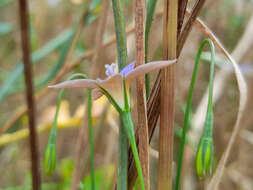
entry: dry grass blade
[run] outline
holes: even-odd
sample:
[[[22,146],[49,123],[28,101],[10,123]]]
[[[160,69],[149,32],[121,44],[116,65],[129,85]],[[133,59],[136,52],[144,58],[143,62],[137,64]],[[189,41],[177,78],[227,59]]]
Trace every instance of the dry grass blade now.
[[[19,14],[21,29],[21,33],[22,49],[23,57],[24,71],[26,90],[26,99],[28,110],[28,114],[29,118],[28,118],[30,137],[30,149],[31,159],[32,181],[32,186],[34,190],[38,190],[41,189],[40,184],[41,186],[40,178],[39,165],[39,161],[38,146],[36,128],[35,130],[36,125],[35,118],[36,118],[35,107],[33,92],[33,81],[32,68],[30,56],[30,48],[29,25],[29,21],[28,4],[26,0],[19,0]]]
[[[174,129],[174,116],[175,111],[174,107],[175,85],[175,74],[174,65],[173,65],[166,68],[161,71],[161,95],[160,118],[159,145],[159,152],[158,175],[158,190],[172,189],[172,165],[173,161]],[[163,35],[163,57],[165,60],[170,59],[175,59],[177,56],[177,34],[178,24],[177,20],[178,14],[178,0],[164,0],[164,12]]]
[[[152,88],[147,104],[147,112],[149,132],[149,143],[151,140],[159,117],[160,111],[160,103],[161,77],[161,72],[159,72],[157,76],[156,80],[153,87]],[[185,39],[187,38],[190,32],[197,15],[199,14],[201,9],[199,9],[200,5],[196,6],[198,5],[196,3],[195,9],[193,9],[194,14],[192,14],[190,19],[188,19],[192,21],[188,23],[188,25],[187,32],[185,30],[183,37],[184,35]],[[129,170],[129,176],[132,176],[134,182],[135,176],[136,171],[134,167],[130,167]],[[139,132],[137,128],[136,135],[136,139],[137,145],[139,141],[138,136]],[[159,17],[163,16],[163,12],[158,12],[157,15],[157,17]],[[181,42],[182,44],[186,41],[182,39],[180,43],[178,39],[178,44],[177,44],[179,47]],[[131,164],[132,159],[130,154],[130,158],[129,159]],[[182,20],[182,16],[181,14],[181,18]]]
[[[177,36],[178,38],[181,31],[183,25],[185,13],[187,7],[188,1],[189,0],[179,0],[178,15],[178,31]]]
[[[144,77],[138,77],[136,81],[137,99],[138,120],[139,138],[139,145],[138,143],[140,161],[141,163],[144,181],[145,189],[149,190],[149,155],[148,148],[149,144],[148,139],[148,124],[147,117],[146,96],[146,91],[144,83]],[[136,3],[135,14],[136,41],[136,66],[140,65],[145,64],[145,58],[144,60],[145,52],[144,44],[145,34],[144,32],[145,28],[145,18],[146,12],[145,14],[146,1],[144,0],[136,0],[135,3]],[[130,183],[134,181],[130,179],[129,181],[129,188],[132,188],[133,183]]]
[[[93,57],[92,60],[93,67],[92,74],[91,78],[97,78],[99,73],[98,74],[98,69],[97,69],[99,65],[99,62],[98,62],[101,51],[103,44],[103,38],[106,27],[107,21],[108,12],[109,8],[109,0],[103,0],[102,3],[102,10],[99,21],[96,35],[96,39],[95,42],[96,46],[94,51],[96,52]]]
[[[160,99],[161,79],[161,73],[159,72],[153,87],[149,98],[147,104],[148,113],[149,133],[149,140],[150,142],[153,135],[153,132],[156,126],[157,121],[160,113],[159,106],[160,108]],[[186,31],[184,32],[183,30],[179,37],[177,45],[177,47],[182,46],[189,35],[190,32],[194,22],[196,18],[196,14],[198,16],[200,12],[201,9],[199,9],[200,5],[196,4],[194,9],[191,11],[195,14],[191,14],[189,21],[192,21],[187,23],[189,23],[187,29],[182,29]],[[183,36],[186,39],[184,40],[180,40]],[[161,15],[160,11],[157,15],[161,16]],[[180,55],[180,52],[177,52],[178,56]],[[201,3],[201,1],[197,1],[200,3]],[[185,33],[184,34],[184,35],[181,34]]]
[[[147,114],[148,124],[148,138],[149,136],[148,142],[150,143],[157,121],[158,118],[152,116],[156,114],[156,112],[160,112],[159,107],[160,109],[160,101],[148,101],[147,106],[149,108],[151,106],[150,103],[159,104],[154,106],[154,107],[158,109],[152,109],[152,112],[148,112]],[[133,156],[131,153],[129,156],[129,172],[128,176],[129,184],[129,188],[131,188],[134,184],[137,177],[137,173],[136,168],[133,161]],[[160,86],[159,84],[159,89],[152,89],[159,94],[153,93],[150,94],[153,95],[149,97],[149,99],[153,97],[159,97],[160,99]],[[140,130],[141,129],[137,128],[135,136],[137,146],[139,143],[139,137],[141,134]],[[156,79],[160,81],[162,79],[160,78]],[[152,125],[154,127],[151,129]]]
[[[197,0],[191,13],[191,14],[188,19],[187,22],[184,27],[178,39],[177,54],[178,58],[180,54],[187,38],[192,28],[194,22],[198,16],[206,1],[207,0]]]
[[[233,66],[235,73],[240,93],[240,97],[239,108],[237,117],[235,125],[233,129],[232,134],[230,138],[227,146],[223,154],[222,155],[221,159],[218,164],[217,168],[210,182],[207,187],[207,190],[215,190],[217,189],[223,175],[225,166],[232,148],[236,138],[239,132],[241,119],[242,119],[243,113],[245,109],[247,100],[247,86],[243,76],[236,62],[231,55],[227,52],[223,46],[217,38],[207,26],[199,19],[195,20],[195,25],[208,37],[212,40],[215,44],[224,54],[229,60]]]
[[[80,35],[87,16],[88,16],[89,12],[89,7],[91,0],[89,0],[86,2],[86,6],[82,16],[78,24],[77,29],[73,37],[73,38],[70,48],[68,52],[65,60],[64,61],[64,62],[68,62],[72,56],[77,43]]]

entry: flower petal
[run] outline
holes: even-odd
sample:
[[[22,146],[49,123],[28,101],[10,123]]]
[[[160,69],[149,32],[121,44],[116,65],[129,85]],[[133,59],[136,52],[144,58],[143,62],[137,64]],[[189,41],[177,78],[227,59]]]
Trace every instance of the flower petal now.
[[[97,82],[99,86],[100,86],[107,91],[116,102],[121,108],[124,108],[124,99],[123,84],[123,80],[122,75],[118,73],[104,80],[98,80]]]
[[[138,66],[127,74],[126,76],[126,80],[128,84],[129,83],[134,79],[139,76],[142,76],[146,74],[147,73],[161,69],[166,67],[172,64],[177,62],[177,59],[173,59],[175,60],[170,60],[158,61],[150,62],[146,64],[141,64],[143,65]]]
[[[92,100],[94,101],[98,99],[103,96],[103,93],[101,89],[97,88],[96,88],[92,90]]]
[[[126,77],[128,73],[132,71],[134,68],[135,64],[133,61],[132,63],[124,67],[120,73],[123,77]]]
[[[75,79],[77,80],[72,80],[66,81],[55,85],[47,86],[50,88],[97,88],[98,86],[97,87],[97,82],[96,80],[86,79]]]

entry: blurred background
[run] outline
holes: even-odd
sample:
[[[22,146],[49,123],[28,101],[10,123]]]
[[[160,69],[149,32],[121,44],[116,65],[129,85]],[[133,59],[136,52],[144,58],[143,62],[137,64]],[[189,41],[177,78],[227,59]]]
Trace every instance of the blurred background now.
[[[58,76],[58,82],[63,81],[73,73],[80,72],[94,77],[94,65],[91,60],[97,37],[98,18],[101,12],[101,0],[92,1],[78,40],[70,55],[66,61],[62,61],[66,44],[73,31],[77,29],[83,13],[83,5],[88,0],[35,0],[29,1],[30,21],[30,30],[34,80],[36,94],[40,96],[36,102],[36,125],[38,129],[40,161],[41,167],[50,127],[54,116],[59,90],[46,90],[47,84]],[[0,7],[0,168],[0,189],[31,189],[31,180],[27,114],[15,120],[25,108],[24,81],[22,70],[22,58],[18,6],[18,2],[14,0],[0,0]],[[251,98],[253,93],[252,83],[253,79],[253,0],[214,0],[207,1],[201,13],[200,17],[214,32],[226,48],[238,62],[248,84],[249,92],[249,99],[239,134],[235,144],[220,185],[220,189],[243,190],[253,190],[253,102]],[[66,90],[61,107],[58,123],[57,146],[57,166],[56,171],[50,179],[43,176],[43,189],[69,189],[74,164],[74,160],[78,134],[83,124],[83,118],[86,113],[85,108],[85,100],[87,91],[84,89]],[[116,180],[115,176],[117,160],[117,147],[118,115],[104,97],[93,103],[93,118],[94,122],[96,179],[100,182],[99,189],[111,189],[110,185]],[[220,80],[213,85],[219,86],[219,95],[214,106],[214,127],[215,165],[220,158],[228,142],[237,116],[239,99],[239,93],[236,80],[233,71],[221,53],[217,49],[216,75]],[[204,180],[199,180],[196,175],[194,162],[197,142],[201,132],[202,113],[206,109],[201,100],[208,86],[209,70],[209,51],[202,55],[203,63],[200,67],[193,99],[191,127],[183,165],[183,182],[182,189],[192,190],[204,188],[208,178]],[[178,134],[183,124],[185,107],[195,58],[199,45],[205,37],[198,29],[194,27],[185,45],[176,68],[176,108],[175,161],[177,161],[180,140]],[[105,78],[105,70],[104,65],[117,61],[117,55],[116,45],[113,41],[114,31],[113,8],[109,7],[103,40],[106,45],[98,56],[95,70],[100,78]],[[162,60],[162,19],[163,1],[158,1],[150,35],[149,60]],[[129,62],[135,60],[135,36],[132,29],[134,24],[134,2],[130,0],[123,0],[125,8],[125,18],[128,35],[127,39]],[[158,126],[151,143],[150,159],[151,175],[151,189],[155,190],[157,173]],[[84,167],[82,171],[83,179],[82,185],[89,185],[89,173],[88,148],[86,147],[83,156]],[[134,123],[137,123],[136,97],[135,84],[132,88],[132,102]],[[150,77],[153,85],[157,73],[152,73]],[[192,8],[195,1],[190,0],[188,7]]]

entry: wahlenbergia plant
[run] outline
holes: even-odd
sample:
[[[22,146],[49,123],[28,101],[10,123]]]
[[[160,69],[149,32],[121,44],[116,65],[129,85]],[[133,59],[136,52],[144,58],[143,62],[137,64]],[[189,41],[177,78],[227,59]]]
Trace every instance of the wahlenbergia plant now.
[[[196,57],[195,64],[192,76],[191,84],[190,85],[187,103],[185,115],[183,131],[181,140],[179,156],[178,164],[177,169],[176,183],[175,188],[177,190],[179,189],[182,164],[183,159],[184,147],[186,136],[187,129],[189,124],[191,105],[194,90],[197,74],[199,64],[204,46],[208,43],[210,47],[211,51],[210,76],[209,77],[209,95],[207,111],[204,127],[203,133],[198,146],[196,161],[197,174],[201,178],[206,174],[209,169],[210,173],[212,172],[213,153],[214,152],[212,132],[213,130],[213,106],[212,102],[213,92],[214,67],[215,61],[215,48],[213,42],[209,39],[205,39],[201,44]]]
[[[92,96],[93,100],[97,99],[103,95],[105,95],[118,112],[123,125],[123,130],[129,141],[133,154],[142,190],[145,189],[143,180],[142,171],[137,148],[135,140],[133,123],[132,121],[130,99],[130,88],[131,82],[135,79],[140,76],[144,76],[149,72],[158,70],[166,67],[176,62],[176,60],[168,60],[164,61],[156,61],[145,64],[134,68],[134,62],[128,65],[119,73],[115,73],[115,64],[105,65],[107,78],[103,80],[101,79],[94,80],[90,79],[81,79],[69,80],[62,83],[51,86],[48,87],[53,88],[85,88],[92,89]],[[122,166],[118,166],[120,172]],[[127,167],[127,162],[124,166]],[[124,178],[127,180],[127,177]],[[124,189],[128,187],[126,186]],[[127,182],[124,183],[127,184]]]

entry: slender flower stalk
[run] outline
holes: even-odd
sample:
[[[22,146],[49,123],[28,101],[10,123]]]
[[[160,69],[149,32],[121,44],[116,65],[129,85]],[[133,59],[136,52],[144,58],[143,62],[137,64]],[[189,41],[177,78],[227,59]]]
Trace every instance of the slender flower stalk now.
[[[91,167],[90,165],[91,169],[91,182],[92,190],[95,190],[95,171],[94,148],[94,143],[93,132],[92,115],[92,102],[91,89],[88,89],[88,118],[89,132],[89,136],[90,152],[90,161]]]
[[[211,175],[212,172],[213,162],[214,145],[213,144],[213,94],[213,90],[214,70],[214,61],[215,57],[214,50],[214,46],[213,42],[209,39],[208,39],[203,42],[201,48],[200,46],[201,53],[205,44],[208,43],[211,48],[211,59],[209,85],[209,91],[208,104],[206,118],[204,125],[204,129],[200,140],[197,152],[196,165],[197,173],[200,178],[201,178],[206,175],[207,171],[209,171]]]
[[[145,190],[145,187],[143,177],[141,163],[138,154],[137,146],[135,140],[134,130],[131,113],[130,110],[128,111],[122,111],[124,112],[120,113],[120,117],[122,121],[124,128],[124,130],[127,135],[133,154],[137,170],[138,175],[140,180],[141,189],[144,190]]]
[[[201,56],[204,46],[208,43],[211,49],[211,61],[210,68],[209,91],[209,98],[207,111],[206,122],[204,127],[204,131],[201,139],[199,145],[196,162],[197,164],[197,172],[199,176],[203,176],[206,172],[205,171],[209,169],[211,169],[210,164],[211,161],[212,163],[212,159],[209,160],[213,154],[212,141],[213,115],[213,110],[212,99],[213,89],[214,67],[215,50],[213,42],[209,39],[205,39],[202,43],[199,49],[196,57],[195,64],[192,76],[191,84],[190,85],[189,92],[185,114],[183,131],[181,140],[179,156],[176,179],[175,190],[179,190],[181,172],[182,166],[183,156],[187,130],[189,125],[191,105],[197,74],[199,64]],[[205,150],[209,151],[208,156],[202,155],[207,151]]]
[[[64,89],[61,89],[59,95],[57,103],[56,112],[54,118],[53,124],[51,129],[50,132],[49,138],[44,157],[43,169],[46,176],[51,176],[54,171],[56,167],[56,143],[57,125],[57,121],[60,109],[60,107],[64,92]],[[95,190],[95,178],[94,149],[93,135],[92,116],[91,114],[92,106],[91,90],[89,88],[88,90],[88,116],[89,130],[90,148],[90,152],[91,170],[91,174],[92,190]],[[82,78],[87,79],[88,77],[83,74],[78,73],[71,75],[68,79],[68,81],[73,79],[76,78]]]
[[[127,54],[126,35],[125,28],[124,13],[120,0],[112,0],[112,4],[114,16],[115,26],[116,32],[117,46],[119,70],[121,71],[127,64],[128,62]]]
[[[119,71],[120,71],[127,65],[128,59],[127,52],[126,33],[125,28],[124,15],[123,8],[122,8],[120,0],[112,0],[112,4],[114,16],[115,30],[117,42],[118,65]],[[117,189],[120,190],[126,190],[127,188],[127,182],[128,170],[127,172],[128,164],[128,146],[127,137],[123,130],[122,123],[120,123],[119,131],[118,152],[118,171],[117,176],[118,174]]]

